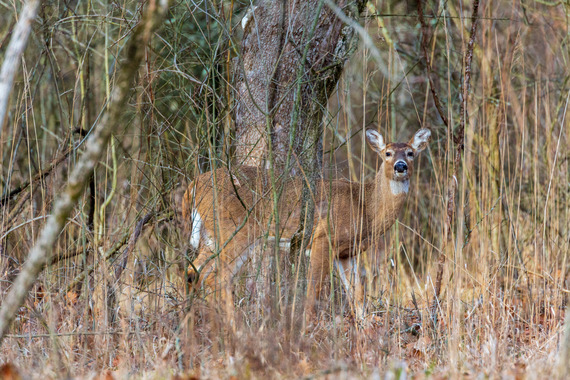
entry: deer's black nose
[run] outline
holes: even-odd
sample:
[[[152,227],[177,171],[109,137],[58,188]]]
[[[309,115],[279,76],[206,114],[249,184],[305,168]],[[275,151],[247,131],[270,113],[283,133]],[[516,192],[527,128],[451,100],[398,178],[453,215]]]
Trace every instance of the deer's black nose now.
[[[399,173],[403,173],[407,171],[408,167],[406,163],[403,161],[398,161],[394,166],[395,171]]]

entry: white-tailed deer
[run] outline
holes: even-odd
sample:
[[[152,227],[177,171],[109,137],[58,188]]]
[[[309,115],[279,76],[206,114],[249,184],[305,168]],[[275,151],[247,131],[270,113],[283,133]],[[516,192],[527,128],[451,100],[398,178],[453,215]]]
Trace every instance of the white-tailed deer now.
[[[314,225],[310,253],[310,262],[306,309],[309,318],[314,315],[316,303],[335,261],[340,271],[340,278],[350,294],[350,287],[345,274],[355,268],[354,259],[392,226],[403,206],[409,187],[409,182],[413,169],[413,159],[427,146],[431,133],[426,129],[419,129],[408,143],[385,143],[383,137],[374,130],[366,130],[366,137],[370,147],[382,158],[382,163],[373,181],[365,184],[343,180],[322,180],[317,184],[314,199],[316,204]],[[192,228],[190,242],[198,251],[198,256],[188,269],[188,280],[191,285],[203,285],[214,290],[218,289],[229,313],[233,313],[232,280],[257,246],[261,243],[268,230],[273,234],[275,217],[271,181],[266,170],[253,167],[242,167],[230,173],[225,167],[199,175],[190,185],[183,198],[182,209],[185,220],[191,221]],[[277,206],[282,239],[290,239],[298,229],[303,185],[302,179],[287,179]],[[357,314],[361,314],[363,308],[357,308]]]

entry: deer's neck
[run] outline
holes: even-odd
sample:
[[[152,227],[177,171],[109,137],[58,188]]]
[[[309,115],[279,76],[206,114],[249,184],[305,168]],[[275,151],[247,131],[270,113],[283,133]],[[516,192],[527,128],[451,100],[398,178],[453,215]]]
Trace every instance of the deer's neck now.
[[[409,181],[394,181],[385,177],[383,163],[375,178],[374,182],[370,184],[369,200],[368,204],[373,205],[367,211],[371,220],[373,220],[373,225],[378,234],[381,235],[392,226],[404,204],[409,188]]]

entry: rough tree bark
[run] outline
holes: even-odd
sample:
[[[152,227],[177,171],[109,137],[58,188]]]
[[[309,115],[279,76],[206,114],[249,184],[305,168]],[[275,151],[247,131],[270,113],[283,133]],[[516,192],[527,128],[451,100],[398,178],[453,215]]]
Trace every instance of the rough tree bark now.
[[[236,82],[237,91],[235,156],[237,163],[255,166],[268,166],[269,152],[273,152],[273,159],[278,168],[282,168],[292,151],[302,163],[312,162],[320,147],[321,124],[328,100],[341,75],[344,64],[355,49],[357,40],[355,31],[339,19],[325,0],[312,0],[308,1],[290,0],[273,1],[265,0],[248,15],[248,20],[245,24],[240,64],[237,71],[240,75]],[[338,5],[349,17],[357,18],[364,8],[366,1],[340,0]]]

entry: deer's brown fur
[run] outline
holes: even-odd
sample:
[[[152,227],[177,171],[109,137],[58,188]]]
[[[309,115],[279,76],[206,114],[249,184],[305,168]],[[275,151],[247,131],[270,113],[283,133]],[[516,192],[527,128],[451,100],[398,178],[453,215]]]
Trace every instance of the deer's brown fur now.
[[[405,201],[413,168],[413,158],[426,147],[430,136],[429,129],[420,129],[408,143],[393,143],[385,145],[382,136],[375,131],[367,130],[367,139],[372,149],[378,153],[383,161],[374,180],[364,184],[343,180],[322,180],[316,187],[315,201],[316,207],[310,258],[310,268],[306,307],[309,315],[314,314],[316,302],[320,296],[322,286],[327,281],[333,259],[338,261],[343,269],[355,266],[350,261],[388,230],[394,223]],[[274,232],[273,195],[270,178],[267,171],[253,167],[243,167],[230,173],[226,167],[199,175],[190,185],[183,199],[182,208],[184,218],[192,223],[191,242],[198,247],[198,256],[189,269],[189,281],[192,285],[201,284],[211,289],[218,289],[229,313],[233,312],[231,281],[255,247],[261,242],[267,231]],[[285,182],[283,192],[278,204],[279,227],[282,239],[290,239],[299,227],[300,203],[303,184],[300,178],[280,179]]]

